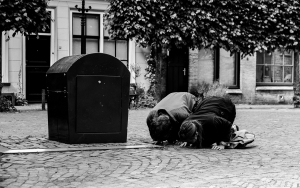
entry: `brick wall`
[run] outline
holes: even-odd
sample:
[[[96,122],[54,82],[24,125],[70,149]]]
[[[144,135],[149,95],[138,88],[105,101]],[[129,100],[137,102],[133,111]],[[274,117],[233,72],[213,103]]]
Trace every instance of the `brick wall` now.
[[[292,91],[274,90],[267,90],[263,91],[257,91],[255,97],[255,104],[292,104],[292,98],[294,94],[294,92]]]
[[[241,57],[240,66],[240,87],[242,91],[242,101],[245,103],[255,103],[255,99],[256,77],[256,57],[255,55],[253,56],[248,56],[242,59]]]
[[[225,51],[224,49],[220,49],[220,65],[219,76],[219,80],[220,84],[231,85],[235,85],[234,81],[235,81],[234,75],[235,73],[235,68],[234,63],[235,61],[234,56],[230,56],[230,52]]]
[[[241,104],[245,103],[243,100],[243,95],[241,94],[229,94],[230,99],[231,99],[234,104]]]
[[[270,88],[264,89],[262,90],[256,87],[256,55],[244,57],[240,62],[240,89],[234,89],[240,92],[233,92],[230,90],[229,95],[234,103],[262,104],[281,104],[279,103],[288,104],[292,104],[292,98],[294,93],[292,89],[286,86],[285,89],[278,87],[274,89]],[[214,65],[214,60],[213,51],[207,50],[190,50],[189,84],[189,86],[195,83],[204,81],[208,83],[213,83]],[[227,68],[225,67],[219,72],[223,75]],[[228,60],[224,59],[225,60],[220,60],[221,63]]]
[[[199,66],[198,59],[199,59],[198,56],[198,50],[191,50],[190,48],[189,53],[189,88],[192,84],[197,83],[198,79],[198,74],[199,76],[198,71]]]
[[[208,83],[212,83],[213,81],[214,66],[213,55],[213,51],[211,50],[206,50],[203,49],[199,50],[190,50],[190,60],[189,65],[190,63],[189,76],[189,85],[199,82],[200,82],[204,81]]]

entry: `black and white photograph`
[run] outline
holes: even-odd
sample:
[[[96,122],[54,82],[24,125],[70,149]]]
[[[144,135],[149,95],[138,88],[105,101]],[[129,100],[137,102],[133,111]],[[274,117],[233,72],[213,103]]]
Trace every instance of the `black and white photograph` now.
[[[77,0],[0,0],[0,188],[300,188],[300,2],[295,0]]]

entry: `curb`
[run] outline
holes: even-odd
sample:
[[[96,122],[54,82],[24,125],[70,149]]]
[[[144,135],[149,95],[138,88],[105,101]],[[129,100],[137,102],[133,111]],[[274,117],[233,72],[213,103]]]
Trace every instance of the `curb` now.
[[[20,106],[16,106],[14,107],[18,110],[16,111],[47,111],[47,103],[45,106],[45,110],[42,110],[42,105],[40,104],[31,104],[33,105]]]
[[[236,104],[236,109],[293,109],[297,110],[295,109],[300,109],[300,108],[294,108],[294,106],[292,105],[242,105]]]
[[[82,151],[101,150],[107,150],[126,149],[136,149],[155,148],[162,148],[162,146],[154,145],[133,145],[131,146],[117,146],[99,147],[93,147],[75,148],[64,148],[46,149],[28,149],[10,150],[8,149],[1,152],[0,150],[0,153],[5,154],[10,154],[27,153],[35,153],[54,152],[61,152],[78,151]]]

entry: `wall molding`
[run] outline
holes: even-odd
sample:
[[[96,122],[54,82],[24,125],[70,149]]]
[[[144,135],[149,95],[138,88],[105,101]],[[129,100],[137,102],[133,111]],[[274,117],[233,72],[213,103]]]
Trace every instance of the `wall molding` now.
[[[293,86],[258,86],[260,87],[256,87],[256,91],[267,90],[289,90],[287,91],[291,90],[291,91],[293,90]]]

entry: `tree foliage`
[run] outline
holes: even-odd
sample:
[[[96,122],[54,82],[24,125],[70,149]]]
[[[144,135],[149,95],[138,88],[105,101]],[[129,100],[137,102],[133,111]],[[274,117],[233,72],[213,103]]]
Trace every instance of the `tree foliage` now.
[[[125,0],[111,0],[108,13],[105,17],[110,28],[110,33],[112,37],[117,38],[135,39],[137,43],[144,47],[149,46],[163,46],[169,48],[173,45],[182,46],[187,46],[191,48],[212,48],[218,46],[232,52],[240,52],[244,55],[252,55],[255,51],[268,50],[272,51],[277,48],[292,49],[299,49],[300,29],[300,5],[298,0],[252,0],[248,1],[242,0]]]
[[[28,35],[33,33],[37,34],[39,32],[44,31],[47,29],[50,18],[50,13],[48,13],[46,9],[48,5],[47,4],[47,0],[0,0],[0,31],[8,31],[12,30],[13,32],[12,36],[14,37],[18,32],[24,35]]]

